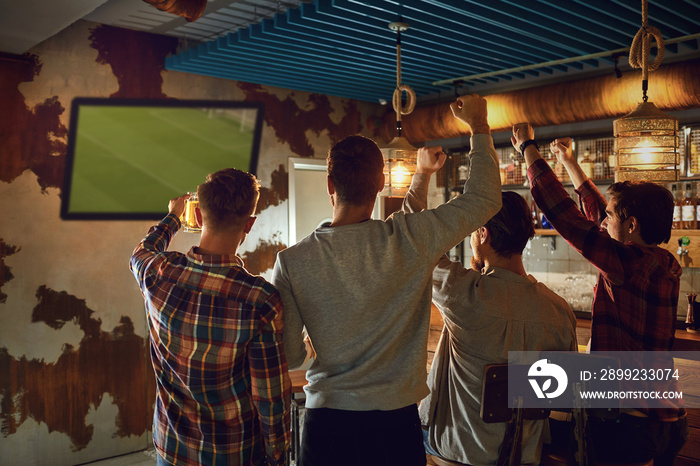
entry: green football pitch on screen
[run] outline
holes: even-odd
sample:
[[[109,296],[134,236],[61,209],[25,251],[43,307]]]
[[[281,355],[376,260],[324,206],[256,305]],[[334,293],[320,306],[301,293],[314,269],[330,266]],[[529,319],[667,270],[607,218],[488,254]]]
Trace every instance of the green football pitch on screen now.
[[[72,165],[68,212],[74,214],[99,212],[106,214],[167,212],[168,200],[193,190],[204,181],[207,174],[230,166],[249,172],[254,143],[257,108],[196,108],[99,105],[84,105],[79,108]]]

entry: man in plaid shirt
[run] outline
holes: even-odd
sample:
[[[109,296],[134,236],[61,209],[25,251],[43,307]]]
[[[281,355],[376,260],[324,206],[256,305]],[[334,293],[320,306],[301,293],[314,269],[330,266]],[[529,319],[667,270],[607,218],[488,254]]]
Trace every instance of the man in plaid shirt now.
[[[671,193],[663,187],[649,182],[624,182],[612,184],[608,190],[611,199],[607,202],[590,179],[584,173],[572,152],[570,138],[560,138],[551,143],[551,148],[568,172],[581,202],[583,214],[578,208],[541,155],[534,139],[534,130],[528,123],[513,126],[512,144],[525,157],[533,197],[547,219],[564,239],[600,271],[593,299],[590,350],[595,351],[671,351],[674,339],[677,308],[682,270],[674,255],[657,245],[670,240],[674,202]],[[648,409],[624,409],[618,420],[591,418],[592,441],[597,461],[621,463],[645,462],[653,458],[656,465],[672,463],[688,437],[688,422],[681,400],[668,400],[664,408]]]
[[[236,252],[255,222],[254,213],[259,195],[259,185],[254,176],[236,169],[225,169],[207,176],[206,182],[198,187],[199,204],[196,217],[202,226],[200,245],[191,249],[187,255],[165,251],[181,224],[179,218],[183,213],[187,195],[170,200],[168,215],[148,233],[133,253],[130,266],[144,294],[150,335],[151,357],[156,377],[157,389],[153,433],[160,465],[285,465],[290,439],[290,421],[291,383],[282,349],[282,304],[277,290],[262,278],[249,275]]]

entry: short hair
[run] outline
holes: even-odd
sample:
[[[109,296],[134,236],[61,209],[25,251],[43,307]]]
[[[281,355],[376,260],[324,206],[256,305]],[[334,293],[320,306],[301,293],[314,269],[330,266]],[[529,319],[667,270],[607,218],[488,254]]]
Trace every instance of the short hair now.
[[[254,175],[234,168],[228,168],[207,175],[205,183],[199,185],[197,190],[199,201],[199,207],[203,217],[203,223],[213,230],[223,230],[242,227],[249,216],[253,215],[258,202],[260,185]]]
[[[507,191],[502,193],[502,208],[483,226],[489,230],[491,248],[500,256],[507,257],[522,253],[529,240],[534,237],[535,233],[529,206],[522,196],[515,192]]]
[[[657,244],[666,243],[670,240],[673,221],[674,200],[671,192],[663,186],[650,182],[635,182],[625,181],[612,184],[607,191],[610,198],[615,200],[614,213],[619,217],[620,221],[624,221],[631,217],[636,217],[639,224],[641,238],[648,244]]]
[[[384,167],[384,160],[380,149],[372,139],[358,135],[354,135],[345,138],[332,147],[327,158],[328,174],[333,184],[338,200],[344,203],[355,205],[363,205],[373,202],[376,198]]]

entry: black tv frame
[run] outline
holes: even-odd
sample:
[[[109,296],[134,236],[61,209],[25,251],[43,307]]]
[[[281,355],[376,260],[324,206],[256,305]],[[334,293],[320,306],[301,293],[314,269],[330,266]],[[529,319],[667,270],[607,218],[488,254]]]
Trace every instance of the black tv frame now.
[[[80,108],[86,106],[96,106],[167,107],[229,109],[255,109],[256,111],[250,160],[250,165],[247,170],[250,174],[257,175],[257,170],[264,115],[264,103],[256,101],[187,100],[171,99],[103,98],[87,97],[77,97],[72,100],[63,188],[61,195],[60,217],[65,220],[161,220],[167,213],[167,204],[163,206],[163,211],[155,212],[136,212],[132,213],[110,212],[69,212],[72,181],[73,174]],[[235,167],[243,170],[243,167]]]

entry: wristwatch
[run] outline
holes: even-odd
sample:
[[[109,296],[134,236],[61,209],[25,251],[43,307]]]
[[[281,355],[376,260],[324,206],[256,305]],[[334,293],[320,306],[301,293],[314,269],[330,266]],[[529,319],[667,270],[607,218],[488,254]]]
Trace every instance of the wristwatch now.
[[[524,150],[530,145],[534,145],[537,149],[539,152],[539,147],[535,140],[533,139],[529,139],[522,143],[519,147],[519,152],[524,155]]]

